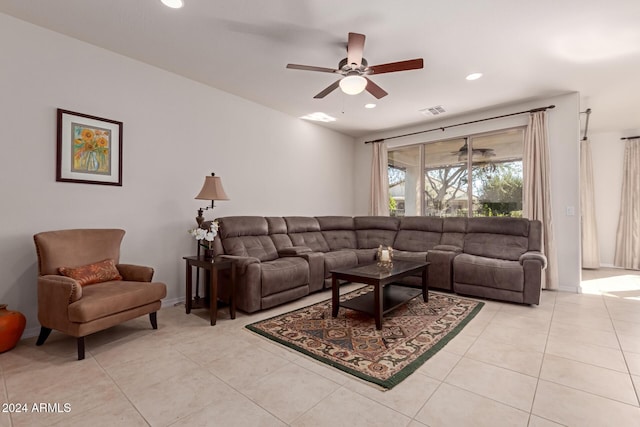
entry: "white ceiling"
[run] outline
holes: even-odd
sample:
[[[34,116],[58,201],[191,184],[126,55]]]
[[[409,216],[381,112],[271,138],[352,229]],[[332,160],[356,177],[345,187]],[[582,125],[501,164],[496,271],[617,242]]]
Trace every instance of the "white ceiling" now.
[[[185,8],[173,11],[155,0],[0,0],[0,12],[13,16],[176,73],[297,117],[319,111],[335,116],[338,121],[322,125],[353,136],[435,120],[420,114],[419,110],[441,104],[447,111],[441,118],[512,103],[577,91],[581,94],[582,108],[591,107],[590,131],[622,131],[640,128],[640,27],[640,0],[538,0],[525,2],[512,0],[404,0],[396,3],[388,0],[185,0]],[[424,69],[370,77],[390,94],[378,101],[366,92],[353,97],[336,90],[320,101],[312,97],[337,79],[337,75],[285,69],[287,62],[335,68],[344,56],[348,31],[366,34],[364,56],[372,65],[422,57],[426,63]],[[485,77],[471,83],[464,76],[479,70]],[[362,108],[369,101],[379,106],[371,110]]]

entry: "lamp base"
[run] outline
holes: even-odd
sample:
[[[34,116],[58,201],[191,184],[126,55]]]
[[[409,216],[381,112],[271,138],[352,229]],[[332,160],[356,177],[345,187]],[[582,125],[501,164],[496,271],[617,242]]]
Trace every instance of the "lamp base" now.
[[[200,228],[205,219],[203,215],[203,209],[201,208],[199,209],[198,210],[198,215],[195,219],[198,225]]]

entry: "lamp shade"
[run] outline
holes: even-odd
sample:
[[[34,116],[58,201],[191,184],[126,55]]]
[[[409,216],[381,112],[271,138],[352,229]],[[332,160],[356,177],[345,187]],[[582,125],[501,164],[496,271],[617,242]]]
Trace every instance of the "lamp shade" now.
[[[359,75],[348,75],[339,81],[339,85],[342,91],[347,94],[352,95],[356,95],[364,91],[367,85],[367,80],[363,77]]]
[[[202,188],[199,193],[195,198],[201,200],[229,200],[229,198],[224,190],[222,185],[221,178],[217,176],[206,176]]]

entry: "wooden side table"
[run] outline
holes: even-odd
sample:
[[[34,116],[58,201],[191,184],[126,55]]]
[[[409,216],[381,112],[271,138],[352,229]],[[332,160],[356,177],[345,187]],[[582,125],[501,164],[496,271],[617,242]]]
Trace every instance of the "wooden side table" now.
[[[212,326],[216,324],[217,316],[218,278],[220,271],[231,269],[231,285],[229,301],[231,319],[235,319],[236,315],[235,287],[236,277],[236,272],[235,265],[232,261],[226,260],[215,261],[211,259],[207,259],[203,256],[188,256],[183,258],[186,262],[186,294],[185,299],[186,313],[190,315],[191,309],[202,308],[210,308],[210,321]],[[208,298],[197,299],[193,299],[192,295],[193,283],[192,285],[193,277],[192,271],[193,267],[206,269],[209,285]]]

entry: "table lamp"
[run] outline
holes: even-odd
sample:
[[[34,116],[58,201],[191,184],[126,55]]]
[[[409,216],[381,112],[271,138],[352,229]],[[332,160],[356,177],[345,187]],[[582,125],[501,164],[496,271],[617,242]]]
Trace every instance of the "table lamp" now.
[[[211,176],[206,176],[203,186],[199,193],[195,198],[198,200],[211,200],[211,206],[207,206],[203,208],[198,209],[198,215],[196,219],[199,227],[204,221],[203,211],[206,210],[215,208],[214,202],[217,200],[229,200],[229,198],[225,192],[222,185],[221,178],[215,175],[215,173],[211,173]]]

